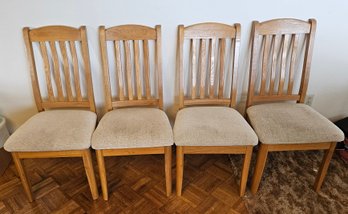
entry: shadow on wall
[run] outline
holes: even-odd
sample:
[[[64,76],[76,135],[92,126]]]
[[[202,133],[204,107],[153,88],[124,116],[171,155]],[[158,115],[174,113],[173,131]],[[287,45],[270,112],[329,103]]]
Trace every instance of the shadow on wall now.
[[[175,74],[174,83],[174,101],[173,105],[168,106],[166,110],[166,112],[172,126],[174,125],[174,120],[175,122],[176,115],[179,110],[180,97],[179,96],[179,73],[178,68],[179,70],[178,63],[178,53],[179,45],[177,37],[178,37],[178,34],[176,34],[175,41],[173,42],[176,42],[176,46],[175,51],[176,51],[175,56],[175,66],[174,70]]]
[[[12,112],[3,112],[2,108],[1,110],[0,108],[0,115],[6,118],[6,125],[10,134],[11,134],[21,125],[31,117],[37,113],[38,113],[36,107],[34,106],[30,108],[22,108]]]

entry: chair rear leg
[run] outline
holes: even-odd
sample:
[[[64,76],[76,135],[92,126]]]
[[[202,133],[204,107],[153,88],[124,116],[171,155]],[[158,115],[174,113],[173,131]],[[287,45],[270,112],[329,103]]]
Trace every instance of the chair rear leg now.
[[[33,202],[33,196],[31,186],[27,176],[24,168],[23,167],[21,159],[18,157],[18,153],[14,152],[12,154],[13,160],[15,164],[17,171],[19,175],[25,192],[28,198],[29,202]]]
[[[247,146],[246,148],[246,152],[244,156],[244,159],[242,171],[240,185],[240,195],[241,197],[244,196],[245,193],[248,176],[251,159],[252,154],[253,146]]]
[[[256,194],[257,190],[258,190],[259,186],[262,176],[266,162],[268,154],[268,145],[263,144],[261,143],[258,151],[256,163],[252,180],[251,189],[252,194]]]
[[[177,146],[176,149],[176,192],[177,196],[181,196],[182,192],[183,177],[184,165],[184,158],[183,147],[181,146]]]
[[[172,191],[172,175],[171,171],[172,159],[172,147],[170,146],[168,146],[164,148],[165,164],[165,171],[166,187],[166,191],[168,198],[171,195]]]
[[[323,182],[329,166],[331,160],[336,146],[336,142],[332,142],[329,149],[325,151],[325,153],[319,169],[317,176],[315,181],[314,188],[316,192],[319,192]]]
[[[91,192],[93,200],[95,200],[97,199],[99,195],[94,172],[93,166],[90,149],[88,149],[83,151],[82,152],[82,156],[85,169],[87,177]]]
[[[98,165],[100,180],[102,189],[103,199],[107,201],[108,199],[108,192],[107,181],[105,165],[104,159],[103,152],[102,150],[96,150],[96,154]]]

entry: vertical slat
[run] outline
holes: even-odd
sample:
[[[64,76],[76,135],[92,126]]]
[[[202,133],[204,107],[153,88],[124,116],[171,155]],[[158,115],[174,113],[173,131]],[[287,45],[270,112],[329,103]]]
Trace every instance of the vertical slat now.
[[[205,96],[205,90],[206,72],[206,39],[201,39],[200,52],[200,71],[201,75],[200,88],[200,97],[202,100]]]
[[[115,53],[116,72],[118,77],[119,89],[119,98],[122,102],[124,99],[124,88],[123,79],[122,70],[121,57],[119,41],[114,41]]]
[[[73,63],[74,81],[75,88],[77,99],[78,101],[82,101],[82,96],[81,92],[80,81],[79,68],[77,55],[75,46],[75,42],[73,41],[69,41],[69,45],[71,53]]]
[[[261,81],[260,96],[265,95],[265,91],[267,75],[268,65],[268,61],[270,48],[271,36],[267,35],[265,35],[264,38],[265,38],[264,47],[262,63],[262,68]]]
[[[282,95],[283,91],[285,76],[286,67],[286,63],[288,48],[290,35],[284,35],[283,44],[281,60],[281,66],[280,75],[279,80],[280,78],[278,89],[278,95]]]
[[[62,88],[62,83],[60,74],[59,61],[55,42],[51,41],[49,43],[52,55],[53,60],[53,64],[55,80],[57,90],[58,94],[58,100],[60,101],[64,101],[63,89]]]
[[[183,65],[183,52],[184,34],[184,27],[183,25],[179,25],[178,28],[178,41],[177,62],[176,60],[177,66],[177,74],[179,78],[179,107],[181,110],[184,106],[184,84]]]
[[[191,48],[190,52],[191,56],[191,63],[192,63],[191,67],[192,71],[191,70],[192,76],[192,88],[191,93],[192,99],[194,99],[196,98],[197,88],[196,89],[197,83],[197,61],[196,42],[198,42],[194,39],[191,39]]]
[[[125,51],[126,68],[126,72],[128,91],[128,96],[129,100],[133,100],[133,96],[132,81],[132,70],[131,61],[130,44],[130,40],[126,40],[128,41],[124,41]]]
[[[87,93],[90,111],[96,112],[96,108],[95,105],[93,88],[91,72],[90,59],[89,55],[89,51],[87,41],[87,37],[86,28],[85,26],[81,26],[80,28],[81,34],[81,42],[80,40],[82,55],[84,66],[84,71],[86,82],[87,89]]]
[[[135,72],[135,76],[137,88],[137,94],[138,100],[141,100],[142,98],[142,91],[140,75],[140,71],[139,56],[139,40],[134,40],[133,42],[134,50],[134,54]]]
[[[279,49],[279,47],[281,39],[281,35],[275,35],[273,41],[272,58],[271,72],[269,92],[269,95],[273,95],[274,90],[275,78],[277,62],[277,57]]]
[[[145,87],[146,95],[147,99],[150,99],[151,95],[150,84],[150,70],[149,57],[149,53],[148,40],[143,40],[143,44],[144,58],[144,65]]]
[[[158,94],[159,104],[159,108],[162,109],[163,109],[163,93],[162,74],[162,56],[161,37],[161,27],[160,25],[156,25],[155,30],[156,28],[156,45],[155,60],[157,77]],[[169,192],[169,191],[167,191],[167,195]],[[167,188],[169,184],[170,183],[168,183]],[[168,188],[166,189],[168,190]]]
[[[27,59],[29,63],[30,67],[30,73],[31,79],[35,102],[38,110],[40,112],[44,110],[41,103],[42,101],[41,95],[39,87],[38,76],[37,72],[34,58],[33,47],[29,37],[29,29],[30,28],[26,27],[24,28],[23,29],[23,35],[25,43],[27,55]]]
[[[295,65],[296,65],[297,51],[298,46],[299,36],[298,34],[294,34],[293,37],[293,41],[291,54],[291,58],[289,74],[289,79],[287,93],[289,95],[293,94],[292,93],[294,81]]]
[[[220,65],[219,82],[219,91],[218,98],[221,99],[223,98],[224,84],[224,77],[225,63],[225,59],[226,39],[220,39]]]
[[[51,77],[50,66],[48,57],[47,52],[47,50],[45,42],[39,42],[40,45],[40,49],[44,64],[45,76],[47,88],[48,95],[49,101],[53,102],[55,100],[52,86]]]
[[[100,48],[102,61],[103,75],[104,84],[105,98],[105,106],[106,112],[112,110],[112,99],[110,83],[110,79],[109,66],[107,50],[106,35],[104,26],[100,26],[99,29]],[[102,178],[101,176],[101,181],[102,185],[104,200],[105,198],[105,189]],[[99,164],[99,160],[97,159],[97,160]],[[97,154],[97,158],[98,158],[98,153]],[[101,167],[100,170],[102,170]]]
[[[209,97],[212,98],[214,97],[214,89],[215,71],[215,53],[216,39],[214,38],[210,41],[209,45],[210,45],[209,49],[210,53],[209,55],[210,55],[209,65],[210,70],[209,75],[210,73],[210,82],[209,93]]]
[[[232,42],[234,48],[231,48],[231,51],[233,51],[233,67],[232,74],[231,93],[231,101],[230,106],[233,108],[235,108],[236,104],[237,88],[237,77],[239,60],[240,42],[241,32],[240,27],[241,29],[240,24],[235,24],[236,31],[236,35]]]
[[[64,41],[60,41],[59,43],[61,54],[62,52],[63,63],[66,86],[66,90],[68,99],[68,101],[73,101],[72,88],[71,89],[70,75],[70,71],[68,59],[67,54],[66,45]]]

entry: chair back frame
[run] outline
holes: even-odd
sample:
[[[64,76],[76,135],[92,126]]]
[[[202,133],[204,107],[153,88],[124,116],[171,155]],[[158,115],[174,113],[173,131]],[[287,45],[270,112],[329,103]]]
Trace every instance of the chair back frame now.
[[[163,92],[162,79],[161,26],[157,25],[153,28],[140,25],[121,25],[108,28],[107,29],[103,26],[99,26],[99,33],[101,54],[104,78],[104,87],[106,99],[106,111],[110,111],[114,108],[144,106],[148,106],[157,107],[163,110]],[[107,48],[107,42],[109,41],[113,42],[115,55],[115,69],[118,86],[118,94],[116,100],[112,99],[109,63]],[[152,96],[151,90],[150,61],[149,44],[152,39],[155,43],[154,52],[154,75],[153,75],[155,86],[153,91],[158,91],[157,98]],[[122,63],[121,54],[122,48],[121,43],[123,44],[124,50],[124,63]],[[142,82],[141,73],[141,62],[142,60],[143,75],[144,77]],[[123,75],[122,66],[124,66],[125,75]],[[141,48],[143,57],[141,60]],[[140,42],[142,42],[142,47],[140,47]],[[125,76],[125,78],[119,78]],[[144,92],[145,96],[142,95]],[[126,90],[128,94],[125,93]]]
[[[27,27],[23,28],[23,35],[25,43],[30,70],[31,79],[35,102],[39,112],[49,109],[60,108],[89,108],[91,111],[96,112],[93,90],[89,55],[86,31],[86,27],[75,28],[67,26],[45,26],[39,28],[31,29]],[[37,67],[35,61],[33,42],[39,44],[44,69],[48,100],[46,100],[42,97],[39,84]],[[76,42],[80,43],[83,68],[83,73],[79,67],[79,61],[77,53]],[[81,76],[84,75],[86,86],[87,100],[82,97]],[[54,86],[56,90],[54,94]],[[60,56],[58,51],[60,49]],[[73,92],[75,90],[75,96]]]
[[[316,19],[310,19],[305,21],[294,19],[287,18],[283,19],[276,19],[263,22],[254,21],[252,29],[252,42],[250,66],[249,83],[247,101],[246,107],[263,102],[286,101],[295,101],[299,103],[304,103],[308,86],[311,62],[316,29]],[[299,42],[301,34],[304,38],[304,45],[303,64],[301,72],[301,79],[298,93],[294,93],[293,91],[296,66],[299,62]],[[260,80],[260,90],[256,92],[256,80]],[[258,78],[258,70],[260,67],[260,74]]]
[[[201,105],[223,105],[233,107],[236,105],[236,98],[237,88],[236,83],[237,79],[236,76],[238,68],[239,53],[240,45],[240,24],[229,25],[218,23],[201,23],[185,27],[181,25],[178,26],[178,46],[177,69],[179,73],[179,97],[180,101],[179,106],[180,109],[186,106]],[[184,76],[184,39],[190,39],[190,54],[191,77],[189,83],[191,87],[191,95],[185,97],[184,92],[185,83]],[[231,90],[230,98],[224,98],[223,93],[226,81],[224,76],[229,60],[232,61]],[[229,56],[226,53],[228,49],[226,43],[227,38],[231,40],[231,45],[229,59],[225,56]],[[215,80],[216,76],[220,77],[216,83],[218,87],[216,89]],[[209,84],[206,85],[207,75]],[[218,44],[218,50],[214,49]],[[206,90],[209,93],[206,95]],[[199,45],[198,54],[197,49]],[[218,67],[219,71],[216,71]],[[197,79],[200,79],[199,83]]]

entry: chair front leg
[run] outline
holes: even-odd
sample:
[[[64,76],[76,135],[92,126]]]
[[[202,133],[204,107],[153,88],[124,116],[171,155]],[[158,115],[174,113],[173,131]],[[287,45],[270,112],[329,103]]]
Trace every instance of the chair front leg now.
[[[99,197],[98,190],[95,177],[93,166],[90,149],[85,149],[87,150],[82,151],[82,156],[85,169],[87,177],[91,192],[93,200],[95,200]]]
[[[261,143],[258,151],[256,163],[252,180],[251,189],[252,194],[256,194],[257,190],[258,190],[259,186],[262,176],[265,166],[268,154],[268,145],[263,144]]]
[[[243,165],[241,177],[240,186],[240,195],[241,197],[244,196],[245,193],[248,176],[250,166],[251,158],[252,154],[253,146],[246,146],[246,152],[245,152]]]
[[[107,201],[108,199],[108,192],[107,181],[105,165],[103,151],[101,150],[96,150],[96,154],[98,166],[100,179],[102,189],[103,199]]]
[[[164,147],[165,165],[165,171],[166,187],[166,191],[168,198],[171,195],[172,191],[172,176],[171,172],[172,158],[172,146],[166,146],[168,147]]]
[[[21,159],[19,157],[17,152],[12,152],[11,155],[12,153],[13,160],[15,164],[16,168],[21,180],[21,182],[23,186],[25,192],[28,198],[29,202],[33,202],[33,196],[31,186],[24,168],[23,167]]]
[[[177,146],[176,149],[177,149],[176,152],[176,190],[177,196],[181,196],[182,192],[183,177],[184,165],[184,158],[183,147],[181,146]]]
[[[317,176],[315,181],[314,188],[316,192],[319,192],[323,182],[329,166],[331,160],[337,143],[336,142],[332,142],[329,149],[325,151],[325,153],[319,169]]]

